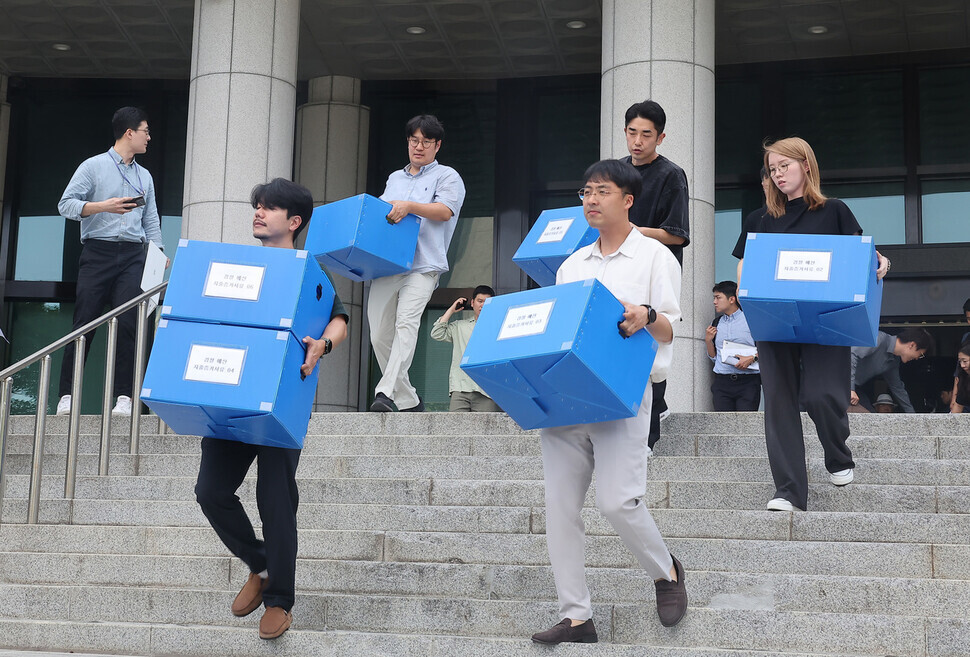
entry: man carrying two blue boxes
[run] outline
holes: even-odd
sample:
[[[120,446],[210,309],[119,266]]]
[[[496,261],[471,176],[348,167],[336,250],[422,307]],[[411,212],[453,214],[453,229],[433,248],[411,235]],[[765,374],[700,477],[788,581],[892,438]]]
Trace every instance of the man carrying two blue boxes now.
[[[296,515],[299,498],[295,477],[301,450],[206,437],[202,439],[202,457],[196,491],[198,502],[213,528],[232,553],[244,561],[252,572],[230,608],[235,616],[247,616],[263,603],[266,608],[259,626],[259,637],[274,640],[290,627],[295,596],[295,573],[297,549]],[[306,225],[313,210],[312,196],[307,188],[279,178],[252,190],[252,204],[254,208],[253,235],[263,246],[293,249],[295,238]],[[302,339],[307,353],[299,374],[309,377],[320,358],[345,339],[349,317],[338,296],[334,295],[330,320],[319,339],[307,336]],[[236,494],[254,459],[257,463],[256,499],[263,528],[263,540],[257,539],[252,524]]]

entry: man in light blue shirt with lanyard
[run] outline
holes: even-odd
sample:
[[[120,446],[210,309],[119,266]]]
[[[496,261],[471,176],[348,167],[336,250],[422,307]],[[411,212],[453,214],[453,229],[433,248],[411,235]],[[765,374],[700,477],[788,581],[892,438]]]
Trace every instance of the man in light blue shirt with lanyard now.
[[[107,307],[116,307],[140,294],[148,240],[163,248],[153,180],[150,173],[135,162],[135,155],[145,153],[151,138],[145,111],[132,107],[124,107],[116,111],[111,121],[115,145],[105,152],[85,160],[75,172],[57,207],[64,218],[80,222],[82,249],[79,261],[73,328],[77,329],[100,316]],[[130,415],[136,317],[134,309],[120,317],[113,393],[117,400],[113,413]],[[66,347],[59,384],[58,415],[70,413],[74,347],[73,342]],[[94,340],[88,339],[85,348],[85,360]]]
[[[706,331],[705,339],[708,355],[714,363],[715,379],[711,387],[715,411],[757,411],[760,405],[761,385],[757,352],[746,320],[737,300],[737,284],[732,281],[722,281],[713,287],[713,299],[715,310],[721,314]]]
[[[393,205],[386,219],[394,225],[410,213],[421,218],[413,266],[409,272],[375,279],[371,284],[367,312],[372,346],[382,373],[370,411],[377,412],[404,411],[423,411],[425,406],[407,377],[416,346],[421,317],[441,274],[448,271],[447,253],[465,196],[465,187],[459,174],[452,168],[439,164],[435,158],[442,144],[444,129],[439,120],[432,115],[418,115],[406,124],[409,164],[390,174],[381,198]]]

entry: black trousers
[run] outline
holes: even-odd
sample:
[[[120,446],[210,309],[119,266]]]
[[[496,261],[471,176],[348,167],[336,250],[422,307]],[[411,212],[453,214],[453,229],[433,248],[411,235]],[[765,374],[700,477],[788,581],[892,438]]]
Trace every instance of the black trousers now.
[[[89,239],[84,244],[80,255],[75,307],[73,318],[73,331],[92,321],[105,312],[135,297],[142,292],[141,284],[147,251],[147,244],[131,242],[117,242]],[[137,312],[133,309],[118,317],[118,335],[113,387],[114,396],[124,395],[131,396]],[[75,346],[73,342],[66,346],[59,381],[59,396],[71,394]],[[93,342],[94,334],[89,334],[85,344],[85,362]]]
[[[760,405],[761,389],[761,378],[759,374],[715,374],[715,379],[711,386],[715,411],[757,411]]]
[[[296,516],[299,498],[295,475],[302,450],[252,445],[233,441],[203,437],[201,466],[195,492],[202,511],[226,547],[255,573],[267,570],[269,581],[262,598],[266,607],[281,607],[288,611],[293,607],[295,596],[295,574],[297,550],[297,533]],[[264,541],[256,538],[253,526],[236,493],[254,460],[257,460],[257,506],[262,523]]]
[[[664,397],[666,386],[666,380],[651,384],[653,392],[653,402],[651,410],[651,420],[648,441],[648,446],[652,449],[660,438],[660,415],[668,409]]]
[[[804,440],[799,412],[799,399],[815,424],[824,452],[826,469],[831,473],[854,467],[851,452],[845,443],[850,430],[846,410],[849,404],[850,384],[850,347],[758,341],[757,345],[765,400],[765,429],[768,457],[776,490],[775,497],[785,498],[800,509],[806,509],[808,490]]]

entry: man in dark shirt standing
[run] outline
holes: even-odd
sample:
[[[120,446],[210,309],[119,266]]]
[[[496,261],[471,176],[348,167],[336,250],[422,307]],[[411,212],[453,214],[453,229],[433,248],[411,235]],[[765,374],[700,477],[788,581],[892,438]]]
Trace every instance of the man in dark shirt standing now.
[[[625,135],[630,156],[622,160],[632,164],[642,177],[642,189],[629,212],[630,220],[644,236],[654,238],[667,246],[682,266],[683,262],[683,250],[689,243],[689,200],[687,180],[684,170],[657,152],[657,147],[663,142],[666,117],[663,108],[651,99],[631,106],[625,114]],[[668,410],[664,398],[666,381],[652,381],[654,399],[648,445],[651,450],[660,437],[660,417]]]

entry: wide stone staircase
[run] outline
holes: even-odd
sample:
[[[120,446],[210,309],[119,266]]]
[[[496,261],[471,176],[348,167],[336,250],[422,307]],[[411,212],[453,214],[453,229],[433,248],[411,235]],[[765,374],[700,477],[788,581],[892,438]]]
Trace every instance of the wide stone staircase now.
[[[574,655],[686,657],[751,657],[758,655],[969,657],[970,646],[970,415],[851,416],[857,481],[842,489],[829,484],[817,441],[809,435],[810,510],[782,514],[763,510],[772,493],[759,414],[675,414],[664,421],[664,437],[650,461],[645,497],[669,545],[686,567],[691,609],[677,628],[662,628],[655,613],[653,586],[587,498],[587,555],[599,645],[533,646],[528,636],[560,620],[545,546],[542,473],[537,432],[521,432],[504,414],[314,414],[300,465],[300,547],[293,629],[276,642],[257,639],[258,612],[243,620],[232,617],[228,608],[247,571],[220,543],[193,501],[199,439],[166,434],[154,416],[143,419],[140,456],[130,456],[123,425],[112,438],[109,476],[97,477],[98,418],[83,417],[76,499],[63,501],[66,417],[48,419],[40,525],[25,523],[33,417],[14,417],[8,446],[6,495],[0,528],[0,649],[163,656],[338,655],[517,656]],[[249,478],[239,494],[255,518],[254,480]]]

